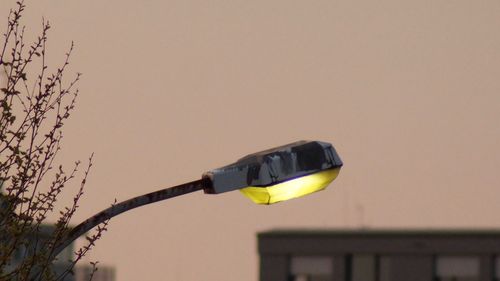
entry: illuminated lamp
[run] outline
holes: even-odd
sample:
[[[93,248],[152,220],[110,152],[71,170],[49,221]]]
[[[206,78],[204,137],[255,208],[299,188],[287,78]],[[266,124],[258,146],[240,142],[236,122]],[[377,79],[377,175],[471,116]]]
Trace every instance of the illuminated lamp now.
[[[249,155],[232,164],[204,173],[203,178],[209,179],[211,183],[209,187],[204,189],[205,193],[216,194],[239,189],[243,194],[258,204],[271,204],[303,196],[326,188],[337,176],[343,164],[340,158],[331,144],[317,141],[300,141]]]

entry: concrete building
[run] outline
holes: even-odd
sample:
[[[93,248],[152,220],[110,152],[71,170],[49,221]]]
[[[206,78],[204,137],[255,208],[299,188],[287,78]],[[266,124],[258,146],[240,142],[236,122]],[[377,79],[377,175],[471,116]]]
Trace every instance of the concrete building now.
[[[314,231],[292,230],[279,230],[258,233],[258,247],[260,258],[260,281],[500,281],[500,230],[329,230]]]
[[[74,243],[72,243],[61,252],[61,253],[57,255],[56,259],[52,266],[53,273],[57,276],[59,281],[89,281],[92,270],[91,266],[86,265],[82,265],[79,263],[71,270],[71,265],[75,254]],[[25,244],[29,246],[19,246],[13,254],[9,264],[4,269],[6,274],[7,273],[11,272],[16,268],[28,257],[31,256],[43,246],[45,241],[51,238],[55,230],[55,225],[44,224],[39,226],[39,231],[25,238],[28,242]],[[99,265],[97,270],[93,276],[92,280],[97,281],[115,281],[115,271],[113,267]],[[6,210],[5,200],[0,189],[0,216],[15,215],[4,211]],[[0,242],[6,241],[10,237],[6,237],[2,231],[2,225],[0,225]]]
[[[97,267],[97,271],[93,272],[93,267],[89,265],[78,265],[74,270],[75,281],[90,281],[88,280],[97,281],[115,281],[115,269],[114,267],[98,265]]]
[[[19,246],[13,254],[9,264],[4,268],[6,273],[13,270],[19,266],[24,260],[30,256],[32,256],[35,250],[34,245],[36,244],[38,249],[43,247],[43,241],[51,236],[55,226],[47,225],[41,225],[39,231],[38,235],[34,236],[34,235],[27,237],[28,241],[41,241],[38,243],[27,242],[29,246]],[[56,258],[56,261],[53,263],[52,268],[55,276],[59,276],[64,277],[58,280],[67,281],[71,281],[75,280],[69,269],[71,265],[71,261],[73,258],[74,245],[72,244],[62,251]]]

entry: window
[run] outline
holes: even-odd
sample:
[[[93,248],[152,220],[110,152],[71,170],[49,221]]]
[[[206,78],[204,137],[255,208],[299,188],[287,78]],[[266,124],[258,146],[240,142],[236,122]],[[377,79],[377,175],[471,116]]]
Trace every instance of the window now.
[[[59,263],[66,263],[72,260],[73,254],[73,248],[71,247],[67,247],[64,249],[57,255],[56,260]]]
[[[494,261],[494,271],[495,281],[500,281],[500,256],[497,256]]]
[[[387,256],[380,256],[379,259],[379,281],[390,281],[391,279],[391,273],[392,261],[393,257]],[[400,256],[401,257],[395,257],[400,259],[401,261],[405,258]]]
[[[352,281],[376,281],[376,256],[368,254],[362,254],[358,255],[352,255],[352,264],[351,271]]]
[[[346,260],[347,278],[348,281],[399,281],[403,280],[422,281],[431,281],[433,277],[433,260],[431,256],[418,255],[377,253],[375,254],[357,254],[348,256]]]
[[[318,256],[294,256],[291,260],[291,280],[296,281],[328,281],[332,280],[333,270],[333,261],[332,257]]]
[[[441,281],[479,281],[479,258],[472,256],[438,256],[436,260],[436,280]]]
[[[24,245],[20,245],[15,249],[14,256],[14,263],[21,262],[24,260],[26,253],[26,249]]]

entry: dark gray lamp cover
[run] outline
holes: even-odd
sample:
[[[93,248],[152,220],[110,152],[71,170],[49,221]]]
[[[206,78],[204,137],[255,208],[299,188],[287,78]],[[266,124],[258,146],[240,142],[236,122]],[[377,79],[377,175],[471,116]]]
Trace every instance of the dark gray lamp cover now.
[[[243,157],[234,163],[220,168],[209,171],[203,174],[203,178],[208,178],[211,182],[211,186],[204,191],[208,193],[216,194],[243,188],[250,186],[269,186],[292,179],[312,174],[329,169],[340,168],[343,164],[334,147],[329,143],[317,141],[299,141],[293,143],[266,150]]]

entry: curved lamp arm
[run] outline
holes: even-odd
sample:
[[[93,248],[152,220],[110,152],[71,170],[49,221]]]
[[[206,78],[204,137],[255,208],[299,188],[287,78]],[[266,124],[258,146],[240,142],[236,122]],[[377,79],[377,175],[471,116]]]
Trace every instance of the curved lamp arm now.
[[[79,237],[103,222],[112,218],[120,214],[138,207],[175,197],[204,189],[210,186],[210,179],[204,178],[199,180],[164,189],[139,196],[130,199],[116,204],[100,212],[89,218],[72,229],[59,245],[54,250],[49,259],[50,262],[63,250],[75,240]]]

